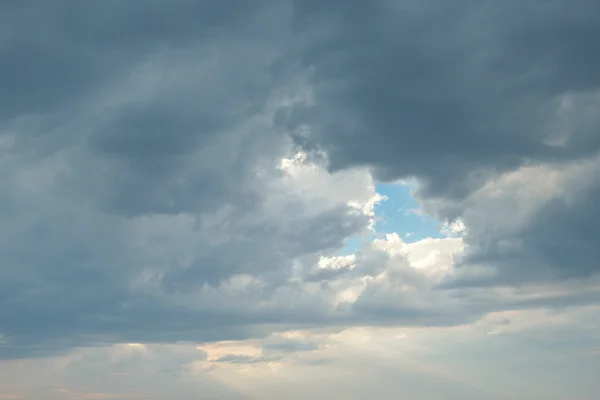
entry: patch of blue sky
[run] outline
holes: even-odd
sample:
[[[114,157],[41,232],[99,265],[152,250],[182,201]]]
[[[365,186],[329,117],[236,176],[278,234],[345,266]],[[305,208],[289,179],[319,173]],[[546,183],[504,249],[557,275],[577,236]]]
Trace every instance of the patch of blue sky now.
[[[376,191],[387,198],[376,205],[374,210],[376,218],[375,231],[372,235],[348,238],[343,246],[337,253],[341,255],[353,254],[366,242],[390,233],[396,233],[406,242],[415,242],[429,237],[436,238],[441,238],[445,236],[440,231],[440,223],[434,218],[420,211],[419,205],[412,195],[413,188],[410,184],[398,183],[376,184]]]
[[[419,205],[412,195],[413,188],[410,184],[394,183],[389,183],[385,184],[376,184],[376,192],[387,197],[387,200],[381,202],[375,206],[376,223],[375,230],[378,234],[383,234],[396,232],[407,242],[413,242],[429,237],[438,238],[445,237],[440,231],[440,225],[439,221],[423,212],[420,211]]]
[[[351,237],[347,239],[346,240],[344,246],[338,251],[338,255],[347,255],[356,253],[358,251],[362,244],[364,239],[360,237]]]

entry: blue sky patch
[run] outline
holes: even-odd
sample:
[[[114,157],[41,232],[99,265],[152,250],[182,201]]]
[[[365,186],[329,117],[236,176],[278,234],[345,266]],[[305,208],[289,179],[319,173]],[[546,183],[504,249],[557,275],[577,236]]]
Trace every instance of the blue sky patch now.
[[[387,197],[387,200],[383,201],[376,205],[375,210],[377,221],[375,229],[378,234],[396,232],[407,242],[414,242],[429,237],[434,237],[438,238],[443,237],[439,229],[439,222],[434,218],[426,214],[419,212],[419,205],[413,197],[411,193],[413,187],[407,184],[393,183],[387,184],[376,184],[376,192]]]
[[[366,240],[372,241],[375,237],[390,233],[398,233],[405,242],[415,242],[428,237],[439,238],[444,237],[439,228],[439,222],[434,218],[424,213],[419,212],[419,205],[412,195],[413,188],[410,184],[394,183],[388,183],[384,184],[377,184],[376,189],[377,193],[386,196],[387,200],[382,201],[376,205],[374,210],[376,217],[375,233],[371,235],[363,237],[352,237],[347,239],[344,246],[338,252],[339,255],[354,254]]]

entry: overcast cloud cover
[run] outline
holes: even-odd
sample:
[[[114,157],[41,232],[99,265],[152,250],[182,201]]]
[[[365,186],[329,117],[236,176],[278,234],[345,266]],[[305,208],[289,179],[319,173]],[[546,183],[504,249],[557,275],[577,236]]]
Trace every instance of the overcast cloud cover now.
[[[367,399],[597,399],[600,361],[600,47],[600,2],[593,0],[243,0],[98,0],[0,1],[0,399]],[[376,205],[388,199],[377,193],[377,183],[412,184],[420,210],[440,221],[441,237],[410,241],[406,232],[378,233]],[[345,246],[349,240],[359,240],[359,248]]]

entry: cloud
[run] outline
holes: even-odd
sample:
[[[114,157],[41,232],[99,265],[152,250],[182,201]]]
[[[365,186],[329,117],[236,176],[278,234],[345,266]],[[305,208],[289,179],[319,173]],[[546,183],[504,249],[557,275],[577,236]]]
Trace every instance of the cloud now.
[[[344,331],[356,327],[460,327],[502,313],[591,305],[598,303],[598,150],[599,60],[593,39],[599,36],[598,2],[537,1],[524,5],[513,1],[401,2],[377,1],[258,1],[208,3],[183,0],[168,3],[153,1],[108,1],[86,5],[70,1],[6,3],[0,6],[0,146],[0,264],[0,359],[54,357],[78,347],[100,347],[124,373],[136,363],[162,366],[158,375],[180,374],[181,370],[208,373],[240,363],[275,368],[298,353],[319,353],[322,343],[302,338],[275,340],[269,335],[291,329]],[[380,236],[375,230],[376,182],[415,179],[422,210],[438,218],[447,237],[406,243],[401,232]],[[267,339],[252,352],[202,350],[217,342]],[[160,347],[183,341],[194,347],[192,353],[161,355]],[[349,237],[363,239],[354,254],[339,254]],[[314,356],[312,367],[330,360]],[[75,393],[105,393],[103,388]]]
[[[0,399],[5,400],[17,400],[25,398],[22,395],[10,393],[0,393]]]
[[[400,389],[404,395],[428,399],[438,399],[441,391],[449,399],[505,399],[529,397],[542,397],[551,399],[570,398],[585,400],[594,400],[597,386],[595,373],[600,359],[592,352],[597,348],[598,306],[590,307],[576,307],[557,313],[542,309],[495,313],[473,324],[449,327],[355,327],[331,331],[321,329],[278,332],[265,338],[213,343],[204,346],[207,353],[222,358],[221,362],[199,358],[191,363],[185,361],[201,354],[193,345],[184,343],[169,346],[147,345],[143,349],[144,358],[138,358],[140,346],[129,349],[124,345],[105,348],[78,349],[52,359],[19,361],[32,377],[40,377],[27,386],[19,387],[24,398],[65,399],[91,393],[152,393],[147,398],[165,399],[220,398],[228,399],[249,398],[278,398],[287,392],[292,398],[305,398],[323,393],[353,399],[364,398],[367,393],[384,399],[396,398]],[[286,349],[279,353],[279,361],[267,361],[275,344],[294,342],[313,343],[310,348]],[[158,367],[169,359],[180,362],[178,372],[166,379]],[[9,379],[4,365],[0,364],[0,384]],[[122,374],[118,364],[128,361],[127,375]],[[111,391],[99,390],[102,382],[111,384]]]
[[[592,54],[593,39],[598,30],[595,17],[599,11],[596,2],[535,2],[523,7],[512,1],[498,3],[466,1],[449,4],[439,1],[425,3],[374,1],[369,3],[351,2],[342,10],[339,2],[297,2],[294,17],[300,48],[294,60],[308,73],[313,101],[311,105],[294,105],[280,120],[291,129],[303,127],[298,140],[310,148],[316,147],[326,151],[333,170],[356,165],[370,165],[378,178],[390,180],[417,176],[421,181],[423,196],[463,196],[482,184],[488,176],[498,171],[512,170],[527,162],[562,162],[594,154],[600,149],[597,137],[598,119],[589,113],[587,119],[580,119],[582,106],[591,111],[597,104],[598,77],[594,72],[600,59]],[[563,107],[575,98],[579,107]],[[561,145],[555,144],[557,134],[562,138]]]
[[[484,264],[500,271],[502,284],[539,279],[585,277],[598,271],[598,220],[592,206],[597,203],[597,174],[583,171],[578,165],[598,166],[600,120],[595,111],[599,106],[600,80],[595,72],[600,64],[592,39],[600,34],[596,18],[600,12],[597,2],[536,1],[523,6],[512,1],[498,2],[458,1],[450,5],[437,1],[427,3],[375,1],[369,3],[349,2],[342,12],[339,2],[296,2],[294,21],[299,44],[297,53],[290,57],[307,76],[313,98],[312,104],[295,104],[279,115],[280,124],[295,132],[297,142],[306,148],[326,153],[331,171],[362,165],[369,166],[378,180],[418,178],[418,196],[440,220],[452,222],[462,218],[468,229],[467,241],[473,252],[465,262]],[[548,194],[541,186],[565,169],[572,171],[555,194]],[[512,180],[502,202],[489,192],[507,180]],[[573,189],[583,184],[587,189]],[[532,187],[542,190],[534,194]]]
[[[488,182],[461,201],[455,202],[451,201],[431,202],[430,207],[441,213],[455,213],[461,216],[460,223],[467,227],[463,235],[468,251],[458,263],[465,275],[461,282],[468,284],[522,284],[528,282],[540,282],[570,279],[588,279],[599,272],[598,253],[595,245],[598,234],[594,205],[598,197],[598,158],[577,161],[560,166],[524,166],[515,171],[503,174]],[[466,276],[477,268],[486,268],[494,273],[479,278]]]
[[[309,195],[298,189],[304,184],[288,170],[277,169],[282,159],[295,154],[288,139],[272,125],[272,115],[289,90],[268,69],[281,54],[290,7],[280,2],[247,2],[242,6],[197,4],[186,0],[167,5],[157,2],[108,2],[87,7],[63,1],[53,5],[31,2],[2,6],[2,29],[7,32],[0,70],[4,86],[0,122],[2,181],[0,212],[2,219],[2,265],[0,289],[2,332],[1,357],[46,356],[73,346],[119,342],[241,336],[249,324],[277,320],[280,316],[245,317],[243,311],[215,305],[200,311],[180,300],[189,293],[204,289],[212,300],[220,292],[248,290],[246,281],[259,282],[268,293],[291,277],[295,260],[340,248],[346,238],[367,229],[371,216],[347,202],[365,203],[375,194],[366,171],[356,183],[347,178],[329,180],[349,190],[331,199],[331,191]],[[250,294],[246,301],[259,301],[261,296]]]

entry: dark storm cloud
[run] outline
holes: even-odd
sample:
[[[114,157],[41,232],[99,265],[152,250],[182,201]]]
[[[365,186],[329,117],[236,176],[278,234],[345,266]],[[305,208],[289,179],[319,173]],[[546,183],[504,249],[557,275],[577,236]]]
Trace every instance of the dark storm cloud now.
[[[224,26],[229,34],[241,31],[244,24],[256,17],[257,6],[269,3],[261,1],[249,1],[241,3],[229,1],[215,2],[179,0],[168,4],[154,0],[146,1],[136,0],[125,3],[113,0],[86,4],[77,1],[60,0],[51,3],[42,1],[6,2],[2,4],[1,22],[3,35],[2,58],[0,65],[0,85],[3,89],[0,98],[0,108],[3,115],[8,117],[23,114],[45,113],[78,101],[85,101],[85,95],[102,84],[131,72],[131,66],[163,48],[183,48],[196,45],[203,41],[212,41],[214,36],[222,33]]]
[[[152,1],[80,3],[67,1],[6,3],[0,6],[3,32],[1,49],[0,176],[4,184],[0,191],[1,238],[0,301],[0,358],[47,356],[78,346],[118,342],[240,339],[267,331],[254,325],[297,321],[309,318],[293,311],[289,315],[272,306],[260,310],[259,304],[292,276],[292,259],[342,247],[344,239],[367,227],[368,218],[342,203],[324,207],[288,192],[276,167],[288,153],[289,141],[272,126],[269,107],[284,83],[270,72],[272,62],[281,56],[291,8],[286,2],[203,2],[182,0],[168,3]],[[225,293],[228,279],[239,273],[267,282],[262,290],[240,289],[233,301]],[[173,299],[205,288],[207,304],[181,304]]]
[[[597,243],[600,238],[600,218],[598,214],[598,205],[600,201],[600,182],[590,189],[586,190],[585,194],[571,202],[564,200],[555,200],[550,202],[539,211],[534,220],[523,234],[523,246],[531,256],[539,258],[542,263],[558,269],[562,278],[582,275],[587,276],[600,270],[600,248]]]
[[[280,121],[292,130],[297,129],[297,141],[308,149],[318,148],[327,152],[332,170],[358,165],[370,165],[378,178],[385,181],[416,176],[420,182],[419,196],[426,200],[437,199],[441,205],[448,199],[460,201],[496,174],[537,163],[557,164],[582,161],[595,156],[600,149],[600,120],[585,114],[584,110],[599,110],[600,102],[594,93],[600,88],[600,49],[596,38],[600,36],[600,3],[593,1],[572,2],[568,1],[467,1],[452,2],[332,1],[296,2],[295,28],[302,39],[295,60],[309,71],[314,98],[314,105],[293,107],[280,115]],[[494,228],[478,229],[479,221],[467,221],[474,230],[466,239],[475,252],[465,262],[478,262],[511,271],[509,282],[548,278],[548,274],[540,274],[540,265],[558,270],[560,276],[585,276],[600,269],[596,244],[599,240],[596,190],[585,191],[572,205],[554,200],[538,211],[528,227],[509,238],[493,234]],[[438,207],[438,217],[452,219],[463,216],[466,208],[450,207],[450,200],[445,207]],[[504,241],[519,242],[519,254],[494,249],[494,243]],[[481,247],[483,234],[488,245]]]
[[[257,171],[277,164],[285,141],[268,125],[267,101],[278,86],[267,73],[269,65],[280,50],[279,33],[285,26],[289,8],[285,3],[265,1],[231,2],[179,1],[170,2],[148,1],[83,3],[74,1],[5,2],[0,7],[2,38],[0,44],[0,143],[3,187],[1,193],[2,236],[0,334],[6,338],[1,357],[35,356],[53,353],[78,345],[123,339],[157,329],[164,332],[204,330],[195,337],[216,338],[227,335],[219,320],[236,332],[244,331],[243,313],[209,313],[203,317],[160,302],[131,287],[145,269],[187,268],[188,259],[197,260],[191,265],[203,271],[194,284],[199,287],[206,281],[215,284],[237,272],[260,273],[290,262],[285,254],[287,243],[275,244],[268,229],[263,237],[254,237],[254,247],[236,244],[238,232],[218,225],[207,233],[203,227],[203,217],[227,206],[234,218],[255,218],[255,224],[266,224],[260,210],[266,180],[257,178]],[[295,254],[336,246],[347,235],[367,223],[355,218],[348,227],[320,241],[315,235],[295,241]],[[323,222],[338,225],[349,210],[333,211]],[[234,249],[206,245],[208,234],[232,245]],[[299,214],[300,221],[317,230],[319,217]],[[187,212],[191,220],[176,235],[178,217]],[[171,271],[162,284],[167,288],[179,282]],[[156,215],[173,216],[162,220]]]
[[[250,193],[235,191],[248,177],[244,157],[256,158],[257,140],[278,147],[278,140],[256,128],[244,138],[228,139],[224,137],[264,109],[269,94],[277,85],[267,76],[266,71],[277,47],[275,34],[281,27],[277,19],[259,20],[273,13],[285,15],[285,4],[278,6],[271,2],[251,1],[233,7],[231,2],[176,1],[169,4],[153,1],[80,3],[71,1],[35,2],[4,5],[2,28],[6,32],[0,65],[2,130],[16,132],[12,151],[37,151],[45,154],[68,147],[81,146],[72,162],[78,165],[77,170],[62,173],[60,179],[74,191],[86,190],[94,194],[94,201],[101,207],[127,216],[153,212],[176,213],[192,209],[214,209],[224,197],[248,203],[255,201]],[[198,154],[200,150],[218,146],[219,140],[230,144]]]
[[[525,3],[514,1],[388,2],[296,1],[295,24],[300,40],[296,62],[311,71],[310,79],[314,96],[314,105],[294,108],[282,119],[288,127],[309,126],[310,133],[297,139],[309,148],[316,146],[326,151],[333,170],[359,164],[372,166],[378,178],[388,180],[416,176],[423,182],[425,195],[463,196],[482,182],[487,174],[512,169],[528,161],[565,161],[592,154],[600,148],[598,124],[572,133],[564,147],[549,146],[559,95],[597,88],[600,83],[600,59],[596,37],[600,36],[598,2],[535,1]]]

